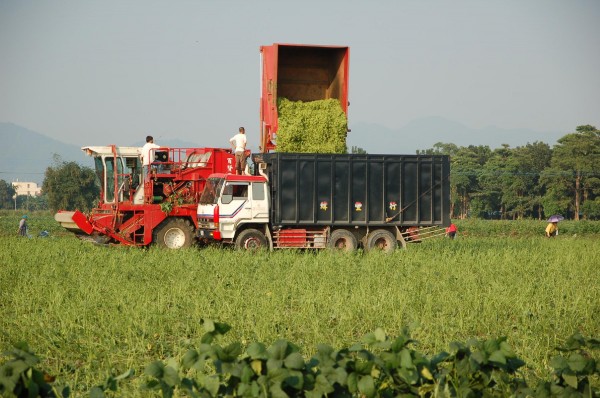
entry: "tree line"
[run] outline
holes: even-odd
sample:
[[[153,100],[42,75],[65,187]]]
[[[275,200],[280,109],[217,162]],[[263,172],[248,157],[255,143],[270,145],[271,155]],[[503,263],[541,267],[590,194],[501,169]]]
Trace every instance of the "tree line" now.
[[[420,154],[449,154],[451,161],[450,183],[451,187],[451,217],[463,219],[468,217],[512,219],[534,218],[541,219],[552,214],[560,214],[572,219],[600,219],[600,132],[596,127],[589,125],[580,125],[575,132],[562,136],[552,148],[544,142],[536,142],[514,148],[505,145],[493,150],[486,146],[475,146],[459,147],[454,144],[438,143],[429,149],[416,152]]]
[[[543,218],[557,213],[571,219],[600,219],[600,130],[590,125],[580,125],[575,132],[562,136],[552,148],[544,142],[536,142],[513,148],[507,145],[494,149],[487,146],[460,146],[450,143],[438,143],[429,149],[416,151],[421,155],[443,154],[450,156],[451,218],[497,218],[504,219]],[[38,198],[17,197],[16,208],[29,210],[90,210],[98,199],[100,190],[95,171],[75,162],[66,162],[55,156],[54,164],[47,168],[42,187],[43,195]],[[14,189],[10,183],[0,179],[0,209],[15,209]],[[352,147],[350,153],[366,153],[362,148]]]

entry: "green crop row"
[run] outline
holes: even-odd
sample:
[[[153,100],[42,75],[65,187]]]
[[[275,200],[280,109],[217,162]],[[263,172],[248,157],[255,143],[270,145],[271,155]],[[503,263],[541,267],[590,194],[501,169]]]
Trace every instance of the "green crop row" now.
[[[504,338],[481,340],[472,339],[465,343],[451,342],[449,349],[430,357],[414,349],[409,330],[405,327],[399,337],[391,338],[380,329],[366,335],[361,342],[339,350],[326,345],[319,345],[314,355],[307,360],[301,355],[299,346],[282,338],[268,347],[260,342],[253,342],[245,348],[238,341],[222,347],[214,341],[230,330],[229,325],[202,319],[206,333],[201,337],[198,347],[190,347],[181,357],[155,361],[146,366],[142,377],[141,391],[155,392],[164,397],[182,396],[199,397],[307,397],[312,398],[331,397],[599,397],[600,390],[591,386],[589,379],[600,375],[600,361],[591,356],[591,352],[600,349],[600,340],[587,338],[577,334],[570,337],[552,360],[553,374],[551,380],[539,380],[535,386],[529,386],[519,371],[526,363],[519,359]],[[53,386],[54,377],[38,369],[39,360],[23,342],[5,354],[10,359],[0,366],[0,394],[5,397],[71,397],[69,385]],[[119,384],[136,376],[131,369],[123,374],[109,376],[104,383],[91,387],[89,395],[94,398],[119,395]]]
[[[597,274],[600,261],[600,247],[597,234],[562,234],[550,240],[535,230],[546,223],[533,221],[510,224],[527,228],[524,232],[480,236],[489,222],[458,221],[459,239],[429,239],[388,255],[360,252],[348,255],[326,251],[290,251],[247,253],[224,248],[196,248],[171,252],[154,247],[140,249],[121,246],[101,247],[76,239],[56,226],[45,239],[37,234],[55,224],[50,214],[29,213],[32,239],[18,238],[16,228],[20,215],[0,213],[0,351],[9,351],[20,341],[27,341],[40,359],[38,367],[57,379],[52,386],[70,386],[72,396],[87,396],[93,387],[113,384],[120,375],[128,379],[113,396],[159,396],[160,391],[141,391],[145,366],[158,360],[170,366],[169,357],[179,361],[189,349],[200,350],[199,339],[205,333],[197,319],[217,319],[235,326],[219,340],[226,347],[237,342],[247,348],[254,342],[294,341],[307,359],[314,357],[320,344],[336,347],[350,347],[371,331],[381,328],[392,336],[402,335],[402,326],[408,324],[421,352],[431,354],[447,350],[452,341],[488,341],[504,335],[517,356],[527,364],[518,370],[529,386],[537,386],[539,380],[550,380],[554,367],[551,355],[564,338],[575,333],[595,337],[600,329],[600,290]],[[591,386],[600,388],[598,376],[589,376]],[[132,368],[136,377],[126,377]]]

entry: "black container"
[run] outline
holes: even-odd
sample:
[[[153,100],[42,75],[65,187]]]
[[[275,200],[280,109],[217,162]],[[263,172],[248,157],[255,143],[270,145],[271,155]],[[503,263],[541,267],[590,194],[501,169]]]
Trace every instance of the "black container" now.
[[[266,163],[265,173],[269,177],[271,200],[271,219],[274,226],[390,226],[446,226],[450,224],[450,186],[449,181],[450,165],[448,155],[392,155],[277,153],[266,153],[255,156],[255,160]]]

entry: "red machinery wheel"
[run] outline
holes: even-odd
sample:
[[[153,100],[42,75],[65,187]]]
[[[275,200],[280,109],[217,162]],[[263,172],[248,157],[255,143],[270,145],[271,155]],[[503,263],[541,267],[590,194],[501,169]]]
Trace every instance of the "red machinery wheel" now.
[[[193,229],[186,219],[176,218],[174,219],[167,219],[156,228],[153,235],[153,242],[160,247],[174,249],[188,248],[192,245],[193,233]]]

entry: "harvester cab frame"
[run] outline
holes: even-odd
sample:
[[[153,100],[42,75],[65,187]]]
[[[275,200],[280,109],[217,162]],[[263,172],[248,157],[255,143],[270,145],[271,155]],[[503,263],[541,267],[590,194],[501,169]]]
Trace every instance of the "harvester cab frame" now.
[[[130,201],[136,204],[142,204],[144,195],[143,189],[144,185],[143,180],[142,165],[140,155],[140,148],[136,147],[94,146],[81,148],[89,155],[93,157],[96,174],[100,183],[101,192],[100,197],[101,203],[114,203]]]

